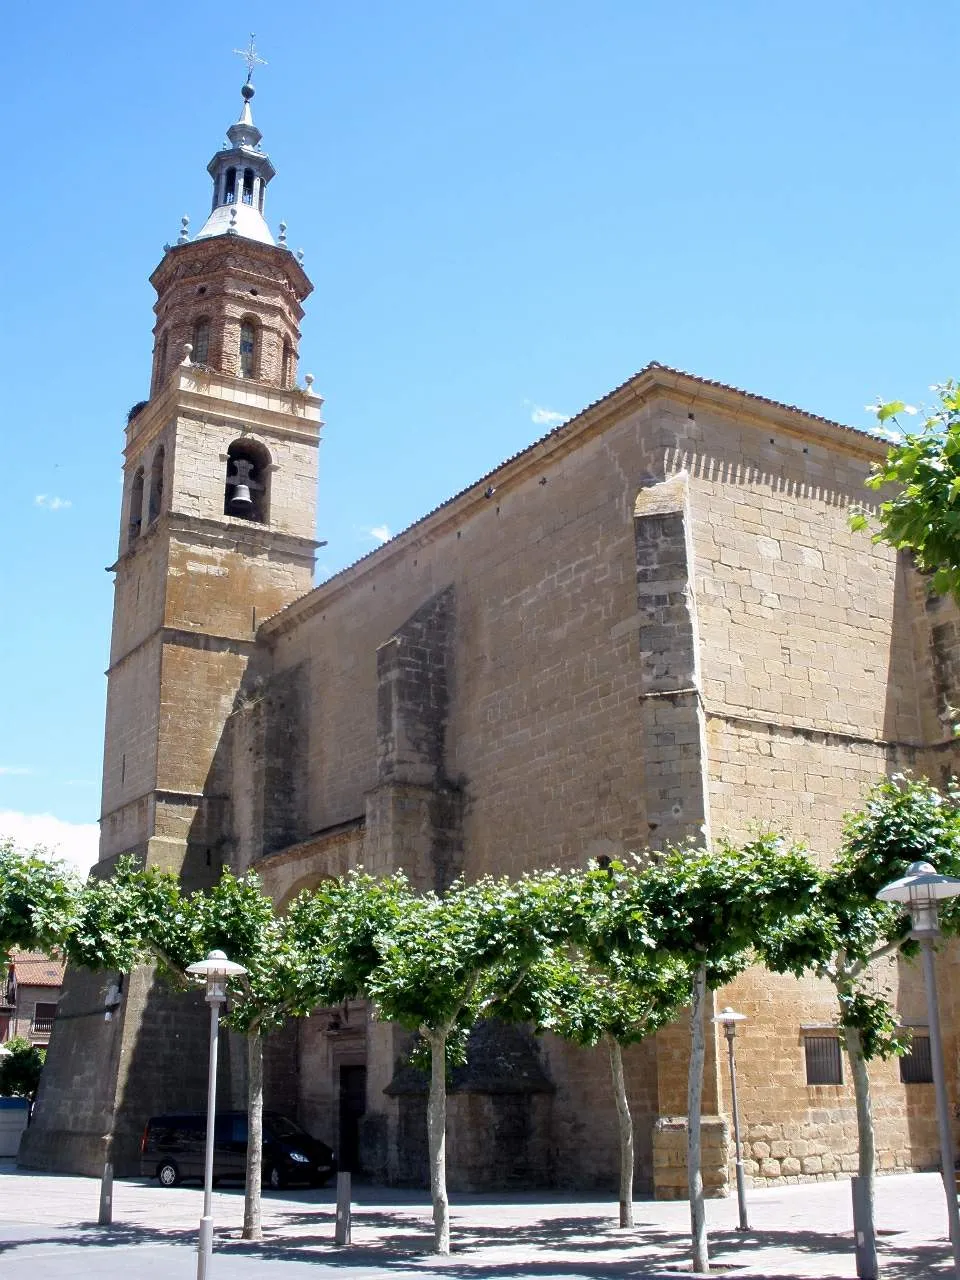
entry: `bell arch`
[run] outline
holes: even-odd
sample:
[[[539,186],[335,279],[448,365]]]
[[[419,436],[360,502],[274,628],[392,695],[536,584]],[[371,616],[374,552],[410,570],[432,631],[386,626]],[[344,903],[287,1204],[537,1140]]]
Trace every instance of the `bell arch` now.
[[[142,525],[144,489],[144,470],[141,465],[135,473],[131,487],[128,512],[127,533],[127,545],[132,545],[140,535]]]
[[[266,446],[248,437],[232,442],[227,451],[224,498],[224,514],[259,523],[267,523],[269,518],[269,488],[271,465],[271,458]]]
[[[162,506],[164,482],[165,452],[164,446],[160,445],[155,452],[151,466],[148,511],[148,524],[152,524],[159,516]]]

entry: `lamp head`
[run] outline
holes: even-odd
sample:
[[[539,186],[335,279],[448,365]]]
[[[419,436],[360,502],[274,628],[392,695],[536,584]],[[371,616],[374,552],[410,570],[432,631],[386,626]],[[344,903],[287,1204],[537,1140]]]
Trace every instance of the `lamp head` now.
[[[229,960],[221,950],[212,950],[205,959],[188,966],[186,971],[190,976],[206,981],[206,1000],[211,1003],[223,1003],[226,999],[226,985],[231,977],[240,976],[247,972],[244,966]]]
[[[735,1036],[738,1023],[747,1020],[747,1016],[734,1010],[728,1006],[712,1017],[712,1022],[723,1026],[726,1035],[731,1041]]]
[[[906,875],[882,888],[876,896],[880,901],[903,903],[912,918],[913,934],[920,937],[929,937],[938,933],[938,901],[960,895],[960,878],[939,874],[931,863],[917,860],[908,867]]]

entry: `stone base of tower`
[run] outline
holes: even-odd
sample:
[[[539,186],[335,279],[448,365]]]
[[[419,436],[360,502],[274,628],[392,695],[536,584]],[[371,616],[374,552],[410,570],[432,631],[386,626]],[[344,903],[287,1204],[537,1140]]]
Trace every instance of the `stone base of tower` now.
[[[114,1171],[120,1176],[138,1175],[140,1142],[146,1121],[153,1115],[172,1110],[201,1111],[205,1109],[208,1031],[209,1021],[201,992],[172,992],[145,967],[127,977],[122,1007],[109,1023],[104,1020],[104,994],[117,975],[69,969],[32,1120],[22,1139],[19,1157],[21,1167],[98,1176],[103,1168],[107,1138],[112,1136]],[[230,1098],[230,1060],[226,1054],[221,1073],[222,1097]]]

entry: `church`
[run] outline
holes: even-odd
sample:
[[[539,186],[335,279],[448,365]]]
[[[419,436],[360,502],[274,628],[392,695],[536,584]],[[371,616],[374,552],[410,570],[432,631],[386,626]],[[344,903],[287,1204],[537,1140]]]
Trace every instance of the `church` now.
[[[264,217],[273,168],[254,122],[249,78],[225,144],[210,161],[211,212],[196,236],[185,228],[150,276],[157,295],[150,396],[127,419],[105,735],[99,874],[126,852],[178,873],[188,889],[210,885],[224,867],[255,870],[280,908],[301,890],[360,865],[376,875],[402,868],[417,885],[441,890],[457,876],[510,875],[694,839],[741,836],[769,823],[829,859],[844,815],[879,777],[907,769],[940,781],[958,765],[948,708],[960,702],[960,625],[952,602],[930,597],[908,559],[848,528],[848,513],[885,446],[868,434],[733,387],[652,363],[348,568],[313,587],[321,398],[298,368],[300,328],[312,286],[300,261]],[[171,993],[143,969],[118,983],[118,975],[68,971],[33,1123],[20,1150],[24,1166],[98,1174],[111,1131],[118,1173],[138,1172],[139,1138],[150,1115],[205,1105],[206,1021],[200,996]],[[451,1188],[616,1186],[616,1109],[605,1054],[489,1024],[477,1036],[449,1100],[448,1166]],[[753,969],[711,999],[746,1014],[738,1039],[747,1174],[766,1182],[830,1178],[856,1170],[855,1104],[831,989]],[[355,1003],[291,1025],[267,1042],[267,1102],[337,1148],[342,1165],[389,1184],[422,1184],[426,1175],[425,1086],[405,1065],[406,1035]],[[922,983],[912,965],[889,962],[877,976],[917,1035],[908,1059],[870,1065],[881,1169],[935,1168],[937,1145]],[[635,1127],[638,1190],[684,1197],[685,1027],[678,1023],[625,1055]],[[705,1182],[715,1194],[728,1187],[730,1101],[716,1027],[710,1023],[705,1092]],[[955,1104],[960,990],[951,953],[940,956],[948,1069]],[[223,1062],[222,1105],[245,1105],[244,1052],[232,1042]]]

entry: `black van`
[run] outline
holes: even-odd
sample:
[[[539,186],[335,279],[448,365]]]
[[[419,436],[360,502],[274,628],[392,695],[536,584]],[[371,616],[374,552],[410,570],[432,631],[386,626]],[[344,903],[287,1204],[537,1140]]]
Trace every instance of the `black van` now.
[[[187,1179],[204,1179],[206,1120],[205,1114],[170,1114],[151,1118],[147,1123],[141,1141],[141,1176],[156,1177],[162,1186],[172,1187]],[[324,1143],[311,1137],[293,1122],[276,1113],[263,1112],[263,1133],[262,1181],[265,1186],[278,1189],[296,1181],[319,1187],[324,1185],[337,1169],[332,1149]],[[244,1179],[247,1145],[247,1112],[223,1112],[215,1118],[214,1179]]]

